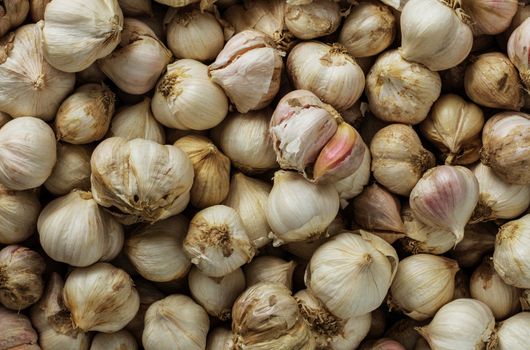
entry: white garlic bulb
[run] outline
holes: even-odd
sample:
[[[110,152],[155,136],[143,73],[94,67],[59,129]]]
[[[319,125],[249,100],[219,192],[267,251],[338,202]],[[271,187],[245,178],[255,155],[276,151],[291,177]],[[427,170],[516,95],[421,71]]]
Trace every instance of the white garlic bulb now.
[[[57,160],[52,172],[44,184],[45,188],[54,195],[64,195],[75,189],[90,190],[90,159],[92,151],[91,147],[87,145],[75,145],[57,142]]]
[[[10,190],[0,184],[0,244],[10,244],[22,242],[33,234],[36,226],[37,218],[40,212],[41,206],[36,191],[16,191]]]
[[[333,314],[344,319],[363,315],[376,309],[383,301],[395,276],[398,264],[398,257],[393,247],[382,239],[362,230],[357,233],[342,233],[335,236],[329,241],[318,248],[311,258],[306,270],[305,283],[312,294],[324,303],[327,309]]]
[[[293,5],[288,3],[285,9],[285,26],[293,35],[300,39],[307,40],[312,39],[330,34],[336,31],[341,22],[340,6],[337,2],[326,0],[314,0],[309,4]]]
[[[510,60],[518,70],[522,81],[527,89],[530,85],[530,60],[528,56],[529,50],[529,45],[530,37],[528,36],[530,25],[530,21],[527,17],[512,33],[509,38],[507,46],[507,53]]]
[[[165,144],[165,132],[163,127],[156,120],[151,110],[151,100],[149,97],[145,97],[143,101],[137,104],[125,107],[121,110],[112,118],[108,134],[108,137],[118,136],[130,140],[137,138],[141,138],[154,141],[161,144]]]
[[[244,266],[244,270],[246,278],[247,287],[263,282],[274,283],[279,283],[285,285],[290,291],[292,288],[292,280],[293,274],[296,264],[294,261],[287,261],[274,256],[263,255],[254,259],[248,264]]]
[[[120,350],[124,349],[129,350],[137,350],[138,346],[134,338],[127,330],[122,330],[112,333],[97,333],[94,337],[91,345],[90,350]]]
[[[206,346],[206,350],[221,350],[232,349],[233,346],[232,335],[231,331],[225,328],[218,327],[209,332]]]
[[[36,1],[22,0],[12,0],[2,4],[1,10],[0,25],[0,36],[4,36],[10,28],[16,27],[23,23],[27,16],[30,9],[30,2],[32,3]]]
[[[246,1],[241,4],[235,4],[229,7],[222,15],[234,29],[237,34],[247,29],[253,29],[264,33],[278,42],[287,41],[290,39],[284,37],[283,33],[284,29],[285,9],[287,3],[283,0],[256,0],[252,1]]]
[[[152,304],[146,312],[145,321],[145,327],[142,337],[142,344],[146,350],[198,350],[205,349],[207,335],[210,325],[208,315],[204,309],[196,303],[188,296],[175,294],[167,297]]]
[[[530,333],[530,312],[521,312],[505,320],[498,325],[488,345],[488,349],[497,350],[525,350],[530,346],[530,342],[527,335]]]
[[[405,59],[423,64],[433,71],[445,70],[455,66],[462,62],[470,53],[473,42],[473,35],[470,27],[464,23],[462,12],[450,7],[454,2],[447,3],[437,0],[409,0],[403,8],[400,19],[402,43],[401,53]]]
[[[12,120],[5,124],[0,130],[0,183],[9,189],[18,190],[23,190],[37,187],[43,184],[50,175],[56,162],[56,146],[55,135],[50,126],[43,121],[39,119],[31,117],[21,117]]]
[[[49,63],[56,68],[66,72],[78,72],[87,68],[98,59],[108,55],[116,48],[120,41],[120,36],[123,26],[123,15],[117,0],[94,0],[89,3],[82,0],[57,0],[49,3],[46,8],[44,16],[43,40],[44,56]]]
[[[418,124],[426,118],[432,105],[439,97],[441,90],[441,78],[437,72],[433,72],[418,63],[410,62],[402,58],[399,50],[391,50],[380,55],[368,74],[366,80],[366,92],[371,112],[378,118],[384,121],[408,124]]]
[[[339,194],[341,204],[341,208],[345,208],[348,204],[348,200],[354,198],[362,192],[364,187],[368,184],[371,174],[370,170],[371,164],[371,160],[370,151],[368,147],[366,147],[364,154],[362,158],[361,164],[358,169],[351,174],[343,179],[338,181],[334,183],[334,185]]]
[[[502,33],[510,26],[512,19],[516,13],[518,8],[518,0],[512,0],[500,1],[492,0],[460,0],[460,5],[465,14],[469,16],[472,23],[472,27],[474,35],[493,35]]]
[[[228,100],[222,89],[209,79],[207,66],[197,61],[189,59],[181,59],[167,66],[167,71],[158,82],[151,105],[154,116],[163,126],[184,130],[204,130],[214,127],[224,119],[228,111]]]

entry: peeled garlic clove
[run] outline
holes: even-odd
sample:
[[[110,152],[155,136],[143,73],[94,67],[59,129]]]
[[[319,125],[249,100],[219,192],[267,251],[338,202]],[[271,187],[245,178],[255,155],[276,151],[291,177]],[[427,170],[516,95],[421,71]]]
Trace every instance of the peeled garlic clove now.
[[[39,349],[37,344],[38,342],[38,336],[33,328],[29,319],[24,315],[20,313],[12,311],[0,306],[0,328],[3,332],[0,332],[0,345],[2,348],[7,350],[12,349],[19,350],[17,349],[26,350],[23,346],[27,346],[27,350],[35,350]],[[31,346],[35,343],[35,347]]]
[[[284,284],[290,291],[292,288],[292,278],[296,263],[293,261],[286,261],[280,258],[272,256],[259,256],[244,267],[247,285],[247,287],[263,282]]]
[[[167,127],[185,130],[205,130],[214,127],[224,119],[228,111],[228,100],[222,89],[208,78],[208,66],[197,61],[189,59],[181,59],[167,66],[167,71],[158,82],[151,104],[152,111],[157,121]]]
[[[488,344],[488,349],[501,350],[522,350],[527,349],[530,345],[527,334],[528,335],[530,331],[530,312],[521,312],[509,318],[498,324]]]
[[[0,183],[6,187],[13,190],[24,190],[34,188],[42,185],[51,174],[56,161],[56,143],[53,131],[48,124],[39,119],[31,117],[20,117],[5,124],[0,130]]]
[[[527,170],[530,165],[530,145],[526,137],[530,131],[530,115],[524,113],[514,112],[504,112],[495,115],[486,122],[483,130],[482,137],[483,147],[481,151],[481,162],[489,167],[504,181],[510,184],[525,185],[530,184],[530,172]]]
[[[473,23],[472,27],[474,35],[481,34],[493,35],[502,33],[510,26],[512,19],[516,13],[518,8],[518,2],[515,0],[500,1],[496,0],[461,0],[460,5],[462,9],[470,18]]]
[[[287,4],[285,11],[285,26],[296,38],[307,40],[328,35],[336,31],[341,22],[340,6],[337,2],[325,0],[315,0],[308,4],[297,5]]]
[[[139,294],[140,302],[140,306],[138,311],[134,318],[127,324],[126,329],[130,331],[135,337],[141,343],[142,334],[144,329],[144,322],[145,314],[150,305],[155,302],[164,298],[165,296],[164,294],[151,284],[143,280],[134,280],[135,286]]]
[[[268,199],[266,214],[268,222],[272,230],[274,241],[273,245],[278,246],[286,243],[313,240],[318,238],[325,234],[327,228],[335,218],[338,212],[340,203],[337,191],[332,184],[314,184],[304,179],[301,175],[291,172],[281,170],[276,172],[274,176],[274,184]]]
[[[473,42],[473,35],[471,29],[464,21],[465,19],[461,11],[456,11],[453,2],[447,3],[436,0],[409,0],[403,8],[400,19],[402,43],[401,53],[405,59],[423,64],[433,71],[445,70],[457,65],[467,57],[471,50]]]
[[[86,84],[77,89],[73,94],[63,101],[57,113],[55,124],[58,139],[73,144],[86,144],[100,139],[104,137],[109,127],[111,119],[114,113],[115,103],[115,94],[107,87],[103,85],[93,84]]]
[[[165,144],[165,132],[163,127],[156,120],[151,110],[151,100],[149,97],[145,97],[143,101],[137,104],[123,108],[112,118],[109,130],[108,137],[118,136],[130,140],[137,138],[141,138],[154,141],[161,144]]]
[[[498,230],[497,224],[489,223],[479,223],[477,224],[469,225],[465,227],[464,239],[454,247],[454,249],[451,254],[451,257],[458,261],[459,265],[462,267],[469,267],[478,265],[485,254],[493,251],[495,243],[495,236]]]
[[[205,348],[207,335],[210,325],[208,315],[204,309],[187,296],[175,294],[167,297],[152,304],[146,312],[145,321],[145,327],[142,338],[142,344],[146,350],[200,350]]]
[[[391,50],[380,55],[368,74],[366,80],[366,92],[371,112],[378,118],[384,121],[408,124],[418,124],[426,118],[432,105],[439,97],[441,90],[441,79],[438,73],[431,71],[424,66],[414,62],[410,62],[402,58],[398,50]],[[439,0],[427,0],[426,2],[435,1]]]
[[[138,346],[134,338],[128,331],[124,330],[119,331],[114,333],[99,333],[94,336],[90,349],[91,350],[120,350],[124,349],[131,350],[137,350]]]
[[[390,8],[378,2],[362,2],[353,7],[345,20],[339,35],[339,41],[346,49],[351,56],[356,57],[365,57],[377,55],[391,45],[396,34],[396,19]]]
[[[30,5],[28,0],[15,0],[9,1],[1,4],[0,31],[0,36],[4,36],[10,28],[16,27],[23,23],[27,16],[30,9]]]
[[[123,12],[127,16],[152,16],[153,14],[152,5],[151,0],[118,0],[119,5]]]
[[[218,327],[209,332],[206,346],[206,350],[224,350],[233,348],[232,334],[230,330],[220,327]]]
[[[242,4],[235,4],[231,6],[223,13],[223,17],[227,20],[237,33],[241,32],[247,29],[253,29],[262,32],[276,40],[282,39],[282,33],[284,29],[284,17],[286,2],[282,0],[257,0],[253,1],[246,1]]]
[[[207,68],[212,82],[219,84],[240,113],[245,113],[251,110],[256,110],[266,107],[274,98],[279,90],[281,72],[283,68],[283,61],[280,52],[275,48],[269,37],[255,30],[245,30],[232,37],[226,44],[213,63]]]
[[[479,195],[479,189],[478,182],[471,171],[461,166],[449,166],[443,165],[428,170],[418,182],[411,192],[409,201],[413,214],[421,221],[426,224],[431,226],[449,230],[453,233],[456,239],[457,244],[464,238],[464,228],[469,220],[478,201]]]
[[[495,321],[491,310],[482,302],[472,299],[461,298],[453,301],[443,306],[436,314],[429,325],[424,327],[420,327],[418,331],[427,341],[432,349],[441,350],[468,349],[484,349],[493,331],[495,325]]]
[[[92,151],[91,147],[86,145],[74,145],[66,143],[57,142],[57,161],[51,174],[43,185],[52,194],[59,196],[67,194],[74,189],[90,190],[90,159]]]
[[[318,248],[311,258],[306,270],[305,282],[307,287],[313,295],[323,302],[325,306],[332,314],[344,319],[363,315],[376,309],[383,301],[389,289],[397,269],[398,257],[393,247],[380,238],[362,230],[358,234],[350,233],[343,233],[335,236],[329,241]]]
[[[40,212],[41,206],[36,191],[16,191],[10,190],[0,184],[0,244],[10,244],[22,242],[32,235],[36,226],[37,218]]]
[[[371,160],[370,151],[368,147],[365,147],[364,153],[359,168],[350,175],[334,183],[334,185],[339,194],[341,205],[343,209],[349,204],[348,201],[362,193],[364,187],[368,184],[371,174],[370,170]]]
[[[120,220],[130,222],[145,221],[152,222],[164,219],[177,214],[184,210],[189,200],[189,192],[192,186],[193,178],[193,166],[186,154],[175,146],[167,145],[161,145],[149,140],[137,139],[129,141],[119,137],[113,137],[102,141],[94,151],[91,160],[91,176],[92,192],[95,200],[102,206],[108,208],[112,207],[122,212],[113,212]]]
[[[530,85],[530,58],[528,57],[529,49],[530,35],[529,37],[530,20],[527,18],[513,31],[509,38],[507,46],[507,53],[510,60],[518,70],[523,83],[527,89]]]
[[[372,169],[375,179],[393,193],[408,196],[416,184],[425,172],[436,164],[434,155],[423,147],[420,139],[412,127],[408,125],[398,124],[392,124],[383,128],[376,133],[371,141],[370,148],[372,159]]]

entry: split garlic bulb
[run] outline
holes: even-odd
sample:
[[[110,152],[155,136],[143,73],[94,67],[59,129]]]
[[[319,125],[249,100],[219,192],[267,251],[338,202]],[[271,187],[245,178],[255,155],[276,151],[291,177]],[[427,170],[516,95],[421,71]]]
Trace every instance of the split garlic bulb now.
[[[87,68],[98,59],[107,56],[118,46],[123,25],[123,15],[117,0],[95,0],[88,3],[82,0],[58,0],[50,2],[47,6],[44,16],[43,40],[44,56],[49,63],[56,68],[66,72],[78,72]]]
[[[469,16],[472,23],[472,27],[474,35],[493,35],[502,33],[510,26],[512,19],[516,13],[518,8],[518,0],[512,0],[498,1],[494,0],[460,0],[460,5],[465,14]]]
[[[361,316],[374,310],[381,305],[390,287],[398,266],[398,257],[393,247],[382,239],[362,230],[357,233],[342,233],[335,236],[329,241],[318,248],[311,258],[306,270],[305,283],[311,293],[320,300],[330,312],[338,317],[345,319],[352,317]]]
[[[54,133],[50,126],[43,121],[39,119],[31,117],[21,117],[12,120],[5,124],[0,130],[0,183],[6,187],[13,190],[24,190],[34,188],[43,184],[50,175],[56,162],[56,143]]]
[[[513,31],[509,38],[507,46],[507,53],[510,60],[518,70],[522,81],[526,88],[530,87],[530,61],[528,54],[530,38],[529,34],[530,23],[530,19],[527,18]]]
[[[75,326],[84,331],[97,331],[109,333],[122,329],[135,315],[139,308],[139,297],[132,280],[126,272],[107,263],[97,263],[88,267],[74,269],[66,279],[63,292],[64,303],[71,313],[72,320]]]
[[[57,142],[57,160],[51,174],[43,185],[52,194],[59,196],[64,195],[75,189],[90,190],[90,159],[92,152],[91,146],[85,145],[75,145]]]
[[[91,350],[120,350],[124,349],[131,350],[137,350],[138,346],[134,338],[127,330],[122,330],[112,333],[99,333],[94,336],[90,349]]]
[[[371,112],[378,118],[384,121],[408,124],[418,124],[426,118],[432,105],[439,97],[441,90],[441,78],[437,72],[433,72],[418,63],[410,62],[402,58],[399,50],[390,50],[379,56],[367,75],[366,82],[366,92]],[[427,0],[426,2],[435,1],[439,0]]]
[[[36,226],[37,218],[40,212],[41,206],[36,191],[16,191],[10,190],[0,184],[0,244],[10,244],[22,242],[33,234]]]
[[[29,1],[32,3],[36,1],[22,0],[12,0],[2,4],[1,8],[0,27],[0,36],[4,36],[10,28],[16,27],[23,23],[27,16],[30,9]]]
[[[337,30],[341,22],[340,6],[337,2],[326,0],[315,0],[306,5],[302,4],[299,5],[287,4],[285,8],[285,26],[294,36],[300,39],[307,40],[331,34]]]
[[[358,195],[362,192],[364,187],[368,184],[371,174],[370,170],[371,162],[370,150],[366,146],[364,154],[362,158],[361,164],[358,169],[348,176],[343,179],[338,181],[333,184],[338,191],[341,203],[341,207],[344,208],[348,205],[348,200],[352,199]]]
[[[92,173],[91,177],[92,191],[94,198],[100,206],[117,208],[121,212],[112,212],[122,220],[130,222],[145,221],[151,222],[161,220],[177,214],[184,210],[188,203],[193,180],[193,166],[186,154],[175,146],[158,144],[152,141],[140,139],[128,140],[118,137],[112,137],[101,142],[93,152],[91,163]]]
[[[280,41],[287,38],[283,38],[284,24],[284,18],[286,3],[284,0],[257,0],[253,1],[246,1],[241,4],[235,4],[229,7],[222,15],[234,29],[236,33],[249,29],[253,29],[264,33],[275,40]]]
[[[205,349],[207,336],[210,325],[208,315],[204,309],[193,301],[189,296],[175,294],[167,297],[152,304],[146,312],[145,321],[145,326],[142,337],[142,344],[146,350],[198,350]]]
[[[141,138],[154,141],[161,144],[165,144],[165,132],[163,127],[156,120],[151,110],[151,100],[149,97],[145,97],[143,101],[134,105],[125,107],[121,110],[112,118],[109,130],[108,137],[118,136],[130,140],[137,138]]]
[[[457,299],[443,306],[436,314],[429,325],[418,329],[418,331],[427,341],[430,347],[435,350],[474,349],[484,349],[493,331],[495,325],[495,321],[491,310],[482,302],[472,299],[463,298]]]
[[[209,79],[207,66],[197,61],[189,59],[181,59],[167,66],[167,72],[158,82],[151,105],[154,116],[163,126],[184,130],[205,130],[214,127],[224,119],[228,111],[228,100],[221,88]]]
[[[38,336],[35,330],[34,330],[30,321],[26,316],[18,312],[12,311],[0,306],[0,328],[3,330],[0,334],[0,344],[2,348],[7,350],[11,349],[18,350],[18,349],[25,350],[39,350],[41,349],[38,344]]]
[[[488,345],[488,349],[497,350],[525,350],[530,346],[530,342],[527,335],[530,333],[530,312],[521,312],[505,320],[498,325]]]
[[[32,116],[48,121],[54,118],[60,103],[74,87],[75,75],[57,70],[44,60],[42,49],[41,28],[36,24],[30,24],[18,28],[15,32],[8,35],[0,45],[3,53],[0,62],[0,102],[0,110],[9,114],[13,117]],[[19,101],[23,98],[24,102]]]
[[[246,278],[246,282],[247,287],[263,282],[284,284],[290,291],[292,288],[292,280],[293,274],[296,264],[294,261],[287,261],[277,257],[264,255],[256,258],[248,264],[244,266],[244,270]]]
[[[452,2],[448,4],[438,0],[409,0],[402,9],[400,20],[402,43],[400,51],[404,59],[420,63],[426,66],[433,71],[438,71],[448,69],[457,65],[467,57],[471,50],[473,42],[473,35],[470,27],[464,23],[462,12],[451,7]]]

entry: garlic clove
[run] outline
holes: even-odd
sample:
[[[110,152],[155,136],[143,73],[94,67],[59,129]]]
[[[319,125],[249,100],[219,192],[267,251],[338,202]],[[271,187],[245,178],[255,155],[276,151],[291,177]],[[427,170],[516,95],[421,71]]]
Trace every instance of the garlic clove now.
[[[3,332],[0,332],[0,346],[4,349],[38,350],[38,335],[32,327],[30,320],[23,314],[12,311],[0,306],[0,328]]]
[[[253,1],[246,1],[242,4],[235,4],[227,8],[223,16],[234,29],[237,34],[247,29],[253,29],[262,32],[278,41],[282,41],[282,33],[284,30],[284,18],[286,2],[282,0],[257,0]]]
[[[12,244],[22,242],[32,235],[36,226],[37,219],[41,209],[41,205],[39,201],[36,191],[16,191],[10,190],[0,184],[0,244]]]
[[[10,28],[16,27],[23,23],[27,16],[30,9],[30,4],[28,3],[34,1],[22,0],[15,0],[2,4],[0,22],[0,36],[4,36]]]
[[[488,350],[492,349],[499,350],[520,350],[527,349],[530,344],[527,335],[530,331],[530,312],[522,312],[513,316],[498,324],[488,344]]]
[[[481,0],[461,0],[460,5],[462,9],[470,18],[473,23],[472,28],[475,35],[480,34],[493,35],[502,33],[510,26],[512,19],[516,13],[518,8],[518,2],[515,0],[509,0],[500,2],[493,0],[479,1]]]
[[[349,203],[348,201],[362,193],[364,187],[368,184],[371,174],[370,170],[371,160],[370,151],[368,147],[365,147],[364,154],[360,165],[358,169],[350,175],[341,180],[334,183],[335,188],[339,193],[341,204],[341,208],[344,209]]]
[[[285,8],[285,26],[293,35],[300,39],[307,40],[328,35],[336,31],[341,22],[340,6],[337,2],[324,0],[314,0],[309,4],[288,4]]]
[[[294,270],[296,266],[296,262],[290,260],[289,262],[277,257],[264,255],[256,258],[244,267],[247,288],[253,285],[263,282],[284,284],[290,291],[292,288],[292,279]]]
[[[127,330],[122,330],[112,333],[99,333],[94,336],[90,349],[91,350],[120,350],[124,349],[131,350],[137,350],[138,346],[134,338]]]

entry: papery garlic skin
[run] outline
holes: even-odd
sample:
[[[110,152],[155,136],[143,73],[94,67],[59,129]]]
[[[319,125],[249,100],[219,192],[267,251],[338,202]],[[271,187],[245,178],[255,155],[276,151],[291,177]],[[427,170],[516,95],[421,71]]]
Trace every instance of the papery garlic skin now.
[[[527,89],[530,85],[530,60],[528,56],[529,52],[529,46],[530,38],[529,36],[530,20],[527,18],[513,31],[509,38],[507,46],[507,53],[510,60],[518,70],[522,81]]]
[[[293,35],[300,39],[307,40],[312,39],[330,34],[336,31],[341,22],[340,8],[339,4],[333,1],[323,0],[313,0],[310,4],[304,5],[295,5],[287,4],[285,11],[285,26]]]
[[[232,334],[230,330],[221,327],[217,327],[209,332],[206,346],[205,350],[224,350],[233,348]]]
[[[151,110],[151,99],[146,96],[143,101],[137,104],[123,108],[112,118],[108,133],[108,137],[118,136],[130,140],[137,138],[141,138],[154,141],[161,144],[165,144],[165,132],[163,127],[156,120]]]
[[[376,117],[384,121],[408,124],[418,124],[426,118],[432,105],[440,96],[441,88],[441,79],[438,73],[431,71],[424,66],[414,62],[410,62],[402,58],[399,50],[391,50],[380,55],[368,74],[366,78],[366,92],[370,108]],[[439,0],[426,0],[430,2]]]
[[[152,16],[153,14],[152,4],[151,0],[118,0],[119,5],[123,12],[125,16]]]
[[[527,335],[530,333],[530,312],[521,312],[505,320],[498,325],[488,345],[488,349],[503,350],[522,350],[526,349],[530,346],[530,342]]]
[[[244,270],[246,278],[246,282],[247,288],[253,285],[263,282],[284,284],[290,291],[292,288],[292,278],[294,270],[296,266],[296,262],[292,261],[287,261],[277,257],[264,255],[254,259],[248,264],[244,266]]]
[[[362,192],[364,187],[368,184],[370,178],[371,172],[370,173],[371,160],[370,151],[368,147],[366,147],[364,153],[361,163],[358,169],[349,176],[345,178],[334,183],[334,185],[339,194],[340,199],[341,203],[341,208],[345,208],[348,204],[348,200],[352,199],[358,195]]]
[[[257,0],[253,1],[248,1],[241,4],[235,4],[229,7],[222,15],[234,29],[236,33],[249,29],[253,29],[262,32],[278,41],[283,40],[284,22],[286,2],[282,0]]]
[[[167,297],[152,304],[146,312],[145,321],[145,327],[142,338],[142,344],[146,350],[198,350],[205,349],[207,335],[210,324],[208,315],[204,309],[193,301],[189,296],[175,294]]]
[[[86,145],[75,145],[57,142],[57,161],[51,174],[43,185],[48,191],[57,196],[64,195],[75,189],[86,190],[90,190],[90,159],[92,151],[91,147]]]
[[[462,21],[462,15],[449,6],[438,0],[408,0],[401,13],[400,22],[402,42],[400,51],[404,59],[423,64],[433,71],[438,71],[448,69],[457,65],[467,57],[471,50],[473,42],[473,35],[470,27]]]
[[[472,28],[475,35],[479,34],[493,35],[502,33],[509,27],[512,20],[518,9],[518,0],[512,0],[500,1],[496,0],[460,0],[460,5],[462,9],[470,18],[473,23]]]
[[[40,212],[41,206],[36,191],[16,191],[10,190],[0,184],[0,244],[10,244],[22,242],[33,234],[36,226],[37,218]]]
[[[138,346],[134,338],[127,330],[122,330],[112,333],[99,333],[94,336],[90,349],[91,350],[120,350],[124,349],[131,350],[137,350]]]
[[[3,330],[0,334],[0,344],[3,349],[39,350],[38,341],[38,336],[33,328],[29,319],[24,315],[18,312],[12,311],[0,306],[0,328]]]
[[[0,18],[0,36],[4,36],[10,28],[16,27],[23,23],[28,14],[30,7],[29,0],[15,0],[13,1],[9,1],[2,5],[2,15]]]
[[[88,3],[82,0],[59,0],[50,2],[46,8],[44,16],[43,39],[44,55],[47,61],[56,68],[66,72],[78,72],[88,67],[98,59],[106,56],[112,52],[120,42],[120,36],[123,26],[123,15],[117,0],[95,0]]]
[[[50,126],[41,120],[33,117],[22,117],[12,120],[5,124],[0,130],[0,183],[6,187],[13,190],[24,190],[34,188],[42,185],[51,174],[56,161],[56,145],[55,136]]]

